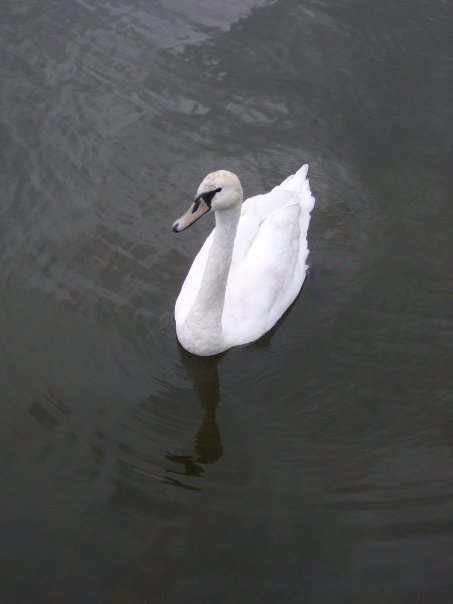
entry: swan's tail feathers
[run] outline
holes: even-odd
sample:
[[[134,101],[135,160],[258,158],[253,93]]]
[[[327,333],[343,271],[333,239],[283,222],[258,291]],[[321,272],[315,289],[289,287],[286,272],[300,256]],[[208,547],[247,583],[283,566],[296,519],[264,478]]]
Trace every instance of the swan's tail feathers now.
[[[296,173],[289,176],[279,185],[279,188],[292,191],[303,191],[306,187],[307,182],[306,178],[308,170],[308,164],[304,164]]]
[[[307,176],[308,168],[308,164],[304,164],[296,173],[286,178],[277,188],[289,191],[293,191],[299,193],[301,201],[308,212],[310,212],[313,208],[315,200],[311,193],[309,182]]]

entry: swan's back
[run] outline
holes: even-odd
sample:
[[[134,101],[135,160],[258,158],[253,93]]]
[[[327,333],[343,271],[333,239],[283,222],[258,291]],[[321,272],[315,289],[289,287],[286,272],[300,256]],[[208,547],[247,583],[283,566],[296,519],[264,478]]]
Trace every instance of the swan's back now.
[[[228,347],[253,341],[268,331],[274,325],[295,299],[303,284],[306,272],[306,259],[308,255],[307,234],[311,211],[314,204],[307,177],[308,165],[304,165],[294,174],[288,177],[280,184],[267,193],[247,199],[243,204],[234,245],[233,256],[227,283],[222,321],[222,330]],[[195,300],[201,283],[213,237],[212,232],[195,259],[184,283],[175,307],[176,322],[182,323]]]

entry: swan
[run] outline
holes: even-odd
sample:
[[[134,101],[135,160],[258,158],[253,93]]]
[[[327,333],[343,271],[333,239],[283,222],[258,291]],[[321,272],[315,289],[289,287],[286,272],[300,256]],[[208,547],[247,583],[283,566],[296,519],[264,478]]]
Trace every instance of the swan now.
[[[191,353],[201,356],[212,356],[235,346],[252,342],[269,331],[295,299],[301,288],[306,276],[306,259],[308,255],[307,232],[314,201],[307,177],[308,164],[267,193],[249,198],[243,203],[243,191],[239,178],[232,172],[221,170],[208,174],[200,184],[195,198],[188,211],[173,223],[172,228],[175,233],[181,232],[211,210],[215,212],[215,227],[197,255],[183,284],[175,306],[175,317],[177,337],[182,346]]]

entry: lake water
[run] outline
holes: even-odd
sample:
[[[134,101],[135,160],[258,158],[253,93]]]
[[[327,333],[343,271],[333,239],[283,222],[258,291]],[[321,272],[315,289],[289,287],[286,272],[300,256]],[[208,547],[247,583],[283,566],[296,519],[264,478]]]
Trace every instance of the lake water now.
[[[1,427],[0,600],[2,604],[276,603],[331,604],[421,604],[453,601],[453,404],[452,400],[453,184],[453,5],[451,1],[255,0],[95,0],[3,0],[0,10],[1,137],[0,306]],[[316,202],[309,231],[310,274],[297,301],[274,330],[259,341],[212,359],[191,357],[176,344],[173,306],[189,264],[213,225],[210,216],[178,236],[171,232],[171,223],[185,210],[205,173],[223,167],[239,174],[247,197],[270,189],[306,161]]]

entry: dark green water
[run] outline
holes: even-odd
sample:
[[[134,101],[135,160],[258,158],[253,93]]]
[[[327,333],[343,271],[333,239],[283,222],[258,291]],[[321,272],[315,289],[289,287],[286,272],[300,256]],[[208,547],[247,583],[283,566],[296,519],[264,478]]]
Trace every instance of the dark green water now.
[[[2,154],[0,244],[0,438],[0,604],[278,603],[329,604],[419,604],[451,602],[453,546],[452,300],[453,220],[453,4],[448,1],[240,1],[150,0],[61,1],[3,0],[0,9],[0,141]],[[309,233],[311,277],[285,319],[261,341],[214,359],[195,359],[177,347],[173,320],[173,305],[190,263],[212,226],[207,218],[177,237],[170,230],[207,172],[223,167],[239,174],[247,196],[270,189],[306,161],[310,164],[309,177],[316,202]]]

